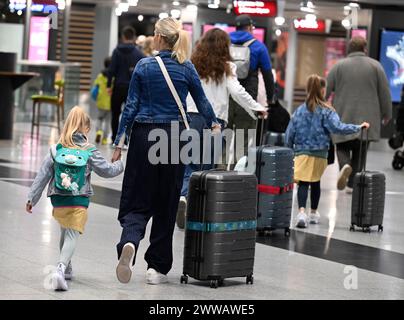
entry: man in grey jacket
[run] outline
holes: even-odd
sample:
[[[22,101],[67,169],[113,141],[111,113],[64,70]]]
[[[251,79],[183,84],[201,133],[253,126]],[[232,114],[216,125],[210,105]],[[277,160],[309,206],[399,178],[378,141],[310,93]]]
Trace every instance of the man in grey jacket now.
[[[381,122],[385,126],[392,117],[392,103],[389,85],[383,68],[379,62],[367,56],[367,43],[365,39],[361,37],[354,37],[350,42],[348,48],[348,57],[338,62],[331,70],[327,79],[327,100],[333,91],[335,93],[333,104],[342,121],[346,123],[361,123],[365,121],[370,123],[369,133],[369,141],[376,141],[380,139]],[[343,190],[348,186],[347,192],[351,192],[353,187],[353,176],[362,169],[362,164],[359,163],[360,155],[360,147],[362,143],[363,154],[367,148],[365,141],[361,141],[358,134],[345,136],[334,136],[333,140],[336,144],[338,158],[340,170],[337,186],[338,190]]]

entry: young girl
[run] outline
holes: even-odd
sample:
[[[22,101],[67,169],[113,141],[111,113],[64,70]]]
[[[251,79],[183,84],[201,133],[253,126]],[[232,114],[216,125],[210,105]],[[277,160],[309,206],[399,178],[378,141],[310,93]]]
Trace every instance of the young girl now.
[[[327,166],[327,158],[331,134],[347,135],[359,132],[363,128],[369,128],[369,124],[364,121],[361,125],[347,124],[342,123],[338,115],[332,107],[326,102],[325,97],[326,81],[318,75],[311,75],[308,79],[306,88],[307,94],[306,102],[297,109],[293,115],[286,132],[286,139],[287,145],[295,150],[295,167],[294,176],[295,180],[298,184],[298,197],[299,213],[297,217],[297,227],[302,228],[307,227],[307,222],[317,224],[321,216],[317,210],[320,198],[320,180],[323,173]],[[311,191],[311,210],[309,218],[306,213],[306,205],[309,187]]]
[[[81,108],[76,106],[70,112],[67,118],[58,144],[51,147],[50,152],[45,158],[31,188],[26,206],[26,211],[32,214],[32,209],[40,199],[45,186],[49,183],[47,195],[51,200],[53,207],[53,216],[61,226],[60,249],[60,256],[56,271],[52,276],[53,289],[66,291],[68,288],[66,280],[72,280],[72,266],[71,261],[79,234],[83,233],[87,218],[87,210],[93,190],[90,183],[91,171],[95,171],[101,177],[108,178],[117,176],[123,172],[123,163],[120,159],[111,164],[104,159],[98,150],[88,143],[87,135],[90,129],[90,118]]]

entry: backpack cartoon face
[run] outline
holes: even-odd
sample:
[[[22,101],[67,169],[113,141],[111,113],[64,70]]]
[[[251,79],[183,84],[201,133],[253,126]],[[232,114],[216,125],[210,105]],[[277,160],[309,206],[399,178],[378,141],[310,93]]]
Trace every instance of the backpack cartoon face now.
[[[61,148],[57,150],[56,159],[55,157],[56,162],[61,163],[63,163],[72,166],[78,166],[80,167],[86,165],[89,155],[88,156],[88,152],[89,151],[76,149]]]

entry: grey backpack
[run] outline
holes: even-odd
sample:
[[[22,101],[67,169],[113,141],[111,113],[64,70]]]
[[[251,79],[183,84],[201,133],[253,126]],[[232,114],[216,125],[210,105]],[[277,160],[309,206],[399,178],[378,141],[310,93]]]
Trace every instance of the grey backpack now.
[[[233,59],[233,62],[236,64],[237,68],[237,75],[238,79],[246,79],[249,73],[250,65],[250,50],[249,46],[257,39],[252,39],[240,45],[238,44],[231,44],[230,49],[230,53]]]

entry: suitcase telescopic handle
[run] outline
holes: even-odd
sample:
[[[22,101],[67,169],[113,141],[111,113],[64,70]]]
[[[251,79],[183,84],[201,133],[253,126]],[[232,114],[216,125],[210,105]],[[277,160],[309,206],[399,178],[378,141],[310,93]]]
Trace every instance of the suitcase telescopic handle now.
[[[360,142],[359,159],[359,163],[361,166],[362,170],[361,170],[362,172],[366,171],[367,153],[367,148],[369,140],[369,133],[367,128],[362,127],[361,129]],[[363,141],[364,133],[366,130],[366,141],[365,139],[366,145],[366,149],[364,153],[364,159],[362,159],[363,156],[362,151],[363,145]],[[363,163],[362,165],[362,161],[364,161]]]

